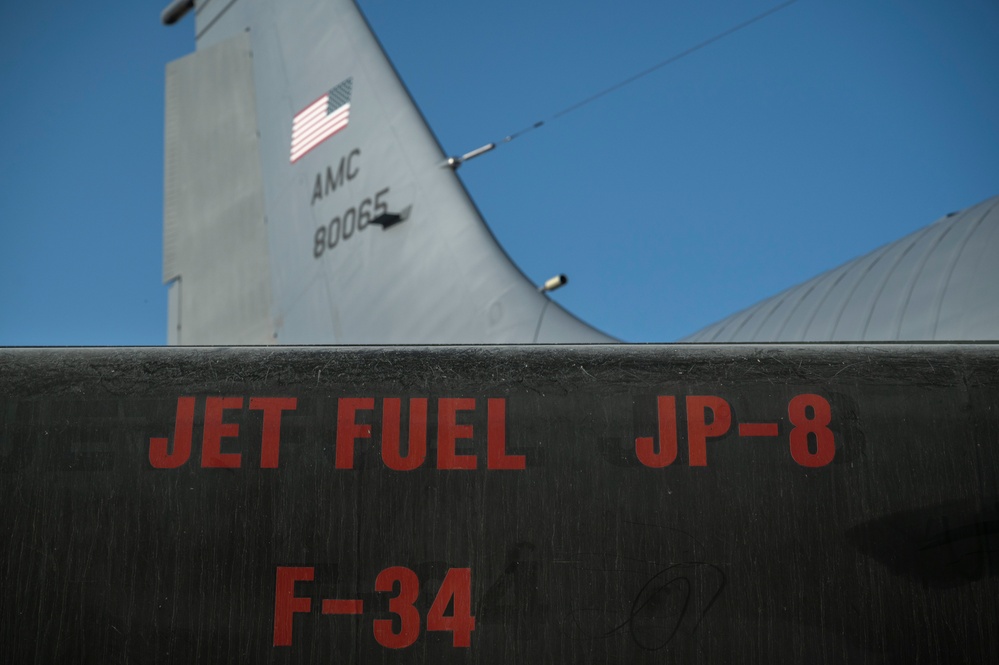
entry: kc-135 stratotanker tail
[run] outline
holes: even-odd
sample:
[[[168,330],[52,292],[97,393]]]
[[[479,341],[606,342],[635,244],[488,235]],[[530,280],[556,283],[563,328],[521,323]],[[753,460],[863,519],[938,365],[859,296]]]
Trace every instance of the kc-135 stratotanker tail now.
[[[169,342],[177,344],[613,342],[612,338],[586,325],[553,302],[520,272],[498,245],[354,2],[350,0],[240,0],[173,3],[164,13],[165,22],[175,21],[188,9],[194,9],[198,51],[167,66],[164,280],[169,284]]]
[[[323,344],[605,342],[615,340],[569,314],[527,279],[499,246],[353,0],[176,0],[162,14],[167,24],[194,13],[197,52],[170,64],[167,70],[164,280],[169,286],[168,340],[172,344]],[[992,198],[757,304],[683,340],[713,342],[951,340],[997,339],[999,328],[999,198]]]

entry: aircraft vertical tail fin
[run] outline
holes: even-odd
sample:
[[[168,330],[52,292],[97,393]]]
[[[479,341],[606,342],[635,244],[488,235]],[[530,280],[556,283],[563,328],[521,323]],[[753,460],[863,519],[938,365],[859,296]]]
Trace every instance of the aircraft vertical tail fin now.
[[[500,249],[354,2],[350,0],[207,0],[196,7],[197,52],[168,66],[164,280],[171,284],[171,341],[178,343],[369,343],[580,342],[613,340],[571,316],[534,287]]]

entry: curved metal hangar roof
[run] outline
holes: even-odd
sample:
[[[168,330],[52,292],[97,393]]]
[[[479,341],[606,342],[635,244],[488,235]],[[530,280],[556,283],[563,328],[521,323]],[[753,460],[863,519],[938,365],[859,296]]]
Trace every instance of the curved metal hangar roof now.
[[[945,217],[920,230],[737,313],[680,341],[688,342],[889,341],[966,340],[999,340],[999,196],[962,211]]]

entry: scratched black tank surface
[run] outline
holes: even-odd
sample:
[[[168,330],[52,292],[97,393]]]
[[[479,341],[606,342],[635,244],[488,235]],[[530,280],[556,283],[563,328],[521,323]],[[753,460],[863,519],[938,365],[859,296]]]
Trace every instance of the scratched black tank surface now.
[[[999,662],[999,344],[919,345],[437,347],[74,349],[0,350],[0,628],[0,642],[11,663],[798,663]]]

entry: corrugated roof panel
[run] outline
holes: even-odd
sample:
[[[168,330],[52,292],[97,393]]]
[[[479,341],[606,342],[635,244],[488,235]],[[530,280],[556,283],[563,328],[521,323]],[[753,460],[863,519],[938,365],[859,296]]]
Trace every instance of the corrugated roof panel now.
[[[820,279],[815,280],[813,285],[806,295],[797,301],[795,314],[784,321],[777,333],[779,335],[786,334],[802,337],[829,295],[835,288],[838,281],[842,279],[842,273],[830,271],[823,274]]]
[[[999,296],[995,295],[999,287],[999,257],[997,251],[999,242],[999,197],[988,202],[990,206],[981,206],[982,214],[953,268],[948,281],[947,293],[964,294],[977,290],[993,293],[992,299],[980,296],[968,307],[961,297],[944,297],[939,304],[934,339],[958,339],[957,334],[962,334],[961,339],[996,339],[999,325]]]
[[[854,292],[859,288],[867,274],[874,269],[883,257],[879,255],[875,256],[867,255],[857,260],[856,269],[851,269],[847,266],[841,266],[827,273],[836,275],[833,286],[811,317],[802,336],[803,341],[830,341],[829,331],[834,329],[837,322],[842,315],[842,311]]]
[[[943,235],[949,231],[951,226],[940,227],[933,224],[916,237],[908,236],[912,241],[898,261],[894,263],[889,273],[885,275],[883,285],[873,306],[866,308],[866,321],[860,339],[866,340],[881,339],[899,339],[899,333],[909,293],[931,253],[937,248]]]
[[[689,342],[852,341],[999,339],[999,196],[958,213],[944,218],[912,234],[792,288],[702,330],[681,341]]]

